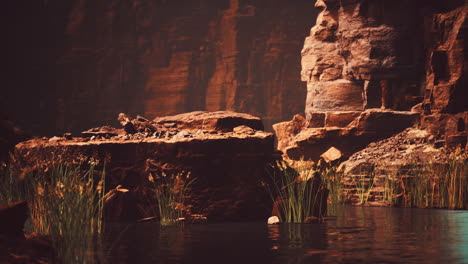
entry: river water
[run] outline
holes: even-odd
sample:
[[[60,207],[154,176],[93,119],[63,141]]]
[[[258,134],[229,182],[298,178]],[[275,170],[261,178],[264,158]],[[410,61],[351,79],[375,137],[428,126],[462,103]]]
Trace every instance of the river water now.
[[[243,264],[252,263],[258,264],[265,263],[291,264],[310,263],[468,263],[468,211],[424,209],[365,207],[344,206],[336,216],[322,223],[304,224],[285,224],[269,226],[264,222],[224,223],[161,227],[154,223],[126,224],[107,224],[106,254],[110,263],[214,263],[218,264],[229,263]]]

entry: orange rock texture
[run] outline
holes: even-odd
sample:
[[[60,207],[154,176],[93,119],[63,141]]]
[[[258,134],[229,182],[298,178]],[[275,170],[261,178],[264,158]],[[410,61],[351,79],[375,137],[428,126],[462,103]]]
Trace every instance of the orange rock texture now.
[[[115,125],[115,117],[120,111],[134,115],[139,114],[151,118],[199,110],[229,110],[247,113],[262,117],[267,128],[273,123],[286,120],[296,113],[303,111],[306,92],[300,78],[300,52],[303,40],[314,21],[315,13],[311,0],[224,0],[214,1],[154,0],[108,1],[80,0],[65,1],[52,0],[34,2],[29,5],[26,0],[9,2],[2,11],[8,41],[3,44],[9,65],[7,85],[11,89],[1,102],[6,110],[22,109],[8,114],[15,120],[24,120],[28,129],[39,134],[59,134],[65,132],[78,132],[86,128],[104,124]]]
[[[422,115],[421,126],[429,128],[449,144],[454,143],[466,145],[466,131],[468,94],[466,81],[467,59],[465,52],[468,4],[464,1],[418,1],[316,0],[315,7],[321,9],[316,22],[305,41],[302,53],[302,80],[308,83],[304,123],[296,117],[288,123],[282,123],[274,126],[279,142],[279,147],[288,157],[296,159],[302,156],[314,159],[331,146],[340,147],[347,156],[371,142],[397,133],[419,121],[418,115]]]

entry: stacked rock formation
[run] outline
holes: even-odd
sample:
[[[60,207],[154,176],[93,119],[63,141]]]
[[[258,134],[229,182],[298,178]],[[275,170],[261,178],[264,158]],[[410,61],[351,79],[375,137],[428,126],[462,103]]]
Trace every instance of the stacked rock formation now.
[[[279,142],[279,148],[289,158],[296,159],[300,158],[317,159],[319,155],[332,146],[339,148],[347,156],[365,147],[368,143],[391,136],[418,122],[422,114],[421,124],[445,139],[448,144],[454,143],[466,145],[466,133],[465,129],[467,108],[466,70],[467,60],[464,54],[467,6],[463,1],[449,1],[445,3],[430,1],[355,1],[317,0],[315,6],[322,9],[315,25],[306,39],[302,53],[302,80],[307,82],[307,95],[305,111],[305,119],[297,116],[290,122],[281,123],[274,126]]]

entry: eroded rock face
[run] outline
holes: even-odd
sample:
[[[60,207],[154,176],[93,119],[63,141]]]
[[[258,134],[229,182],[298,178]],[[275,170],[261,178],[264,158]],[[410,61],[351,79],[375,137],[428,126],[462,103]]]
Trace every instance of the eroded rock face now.
[[[302,131],[287,132],[298,125],[297,118],[274,126],[278,139],[278,148],[289,158],[307,157],[314,159],[330,147],[338,147],[346,157],[370,143],[390,136],[416,124],[431,131],[448,145],[466,145],[466,120],[468,92],[466,82],[467,61],[465,51],[466,16],[468,7],[464,1],[453,0],[442,3],[437,1],[414,1],[318,0],[314,6],[321,9],[316,25],[310,30],[310,36],[306,38],[302,52],[302,80],[307,82],[307,94],[305,112],[305,124]]]
[[[422,69],[424,55],[419,46],[422,39],[421,32],[416,32],[419,26],[413,16],[421,11],[418,1],[326,1],[318,0],[315,6],[322,9],[317,19],[316,25],[311,29],[310,36],[306,38],[302,54],[302,80],[307,82],[307,89],[306,114],[309,120],[311,113],[319,111],[361,111],[368,108],[380,108],[402,110],[408,110],[413,102],[405,101],[414,98],[407,98],[401,95],[420,96],[419,91],[413,88],[419,83],[422,76],[417,74],[409,74]]]
[[[2,97],[5,108],[18,110],[12,118],[28,122],[28,129],[39,135],[59,135],[65,132],[78,133],[86,128],[104,124],[117,126],[115,117],[120,111],[134,115],[138,113],[150,118],[200,110],[214,111],[225,110],[249,113],[262,118],[268,128],[274,123],[286,120],[296,113],[303,111],[305,91],[298,75],[300,71],[300,52],[303,40],[316,14],[311,0],[223,0],[215,1],[209,0],[193,1],[177,0],[165,1],[143,0],[127,2],[113,0],[102,2],[91,0],[74,0],[70,1],[50,0],[29,4],[11,1],[2,8],[2,17],[7,41],[1,43],[5,58],[7,96]]]
[[[431,14],[428,20],[426,41],[431,45],[426,45],[427,49],[426,60],[426,75],[424,101],[422,105],[424,115],[421,121],[421,127],[429,131],[443,141],[447,147],[461,146],[468,150],[467,142],[468,134],[468,84],[467,80],[468,68],[467,48],[468,8],[468,4],[456,5],[458,1],[447,1],[445,10],[441,10],[442,12]]]
[[[418,114],[405,111],[394,111],[378,110],[374,109],[361,112],[358,116],[347,125],[343,126],[305,127],[301,130],[294,133],[288,133],[288,128],[298,123],[294,120],[273,125],[278,139],[278,149],[282,151],[285,158],[296,160],[304,159],[309,160],[318,160],[323,153],[327,151],[330,147],[334,147],[341,151],[345,158],[364,147],[371,142],[391,136],[413,125],[419,118]],[[337,114],[334,112],[328,112],[323,115],[334,114]]]
[[[161,172],[170,173],[187,172],[194,181],[192,186],[193,190],[190,196],[191,213],[206,215],[210,221],[223,220],[255,220],[264,219],[269,216],[270,197],[260,182],[267,177],[265,167],[274,160],[273,134],[261,131],[261,119],[245,114],[229,112],[194,112],[168,117],[143,122],[141,117],[129,121],[135,124],[145,123],[145,127],[154,126],[155,132],[149,133],[143,129],[133,134],[123,133],[115,136],[103,135],[94,135],[89,138],[74,138],[70,140],[59,138],[55,140],[45,139],[36,139],[20,143],[16,147],[17,153],[24,165],[33,165],[38,162],[48,162],[60,159],[73,159],[80,156],[95,157],[102,160],[107,159],[106,168],[106,189],[124,189],[129,191],[118,193],[121,197],[115,201],[124,207],[109,214],[109,220],[131,220],[151,216],[140,210],[138,206],[149,203],[141,196],[142,188],[149,185],[148,176],[150,172],[159,176]]]

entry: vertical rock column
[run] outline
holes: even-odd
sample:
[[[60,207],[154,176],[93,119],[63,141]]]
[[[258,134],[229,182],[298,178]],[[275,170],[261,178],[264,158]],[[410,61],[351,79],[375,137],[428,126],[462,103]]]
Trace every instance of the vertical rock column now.
[[[415,29],[417,22],[410,17],[410,12],[415,10],[416,6],[406,1],[354,1],[318,0],[314,6],[322,9],[317,19],[316,25],[311,29],[310,36],[306,38],[302,54],[302,80],[307,82],[306,114],[308,122],[316,123],[317,112],[342,111],[362,111],[366,109],[375,108],[394,110],[407,110],[414,104],[412,96],[419,97],[419,91],[413,88],[419,83],[421,76],[417,74],[408,77],[408,72],[414,72],[421,66],[418,62],[422,55],[422,51],[416,51],[411,58],[407,58],[413,48],[422,43],[421,38],[418,34],[414,34],[415,42],[402,39]]]

